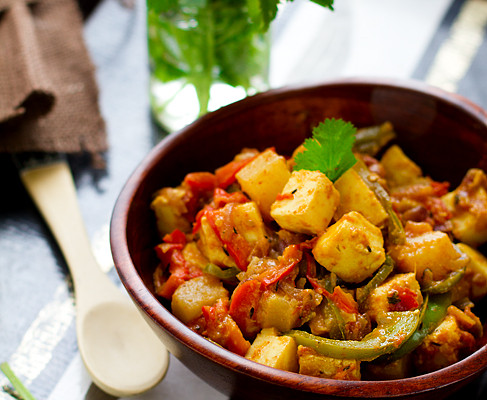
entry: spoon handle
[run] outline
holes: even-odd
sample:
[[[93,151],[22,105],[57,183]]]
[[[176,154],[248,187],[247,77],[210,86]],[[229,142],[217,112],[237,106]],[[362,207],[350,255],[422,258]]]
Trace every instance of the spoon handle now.
[[[79,207],[74,183],[70,169],[66,161],[62,160],[57,160],[47,164],[30,167],[20,170],[20,176],[22,181],[55,238],[65,258],[75,285],[77,303],[93,302],[97,300],[96,296],[103,296],[111,286],[118,292],[118,290],[100,269],[94,257]]]

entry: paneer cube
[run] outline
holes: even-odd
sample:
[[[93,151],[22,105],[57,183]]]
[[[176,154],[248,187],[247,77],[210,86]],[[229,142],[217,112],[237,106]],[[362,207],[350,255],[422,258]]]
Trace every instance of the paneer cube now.
[[[465,176],[458,188],[442,197],[443,201],[452,215],[451,221],[453,226],[452,231],[455,237],[460,241],[474,247],[487,242],[487,177],[484,171],[477,169],[470,169]]]
[[[322,173],[318,171],[299,170],[292,172],[291,176],[283,189],[281,194],[272,205],[270,214],[280,226],[284,229],[294,232],[309,234],[316,234],[324,231],[329,224],[340,201],[340,196],[330,180]]]
[[[348,359],[337,359],[325,356],[308,347],[299,345],[298,348],[299,372],[300,374],[312,376],[329,379],[352,380],[361,380],[360,365],[360,361]]]
[[[185,204],[184,199],[186,192],[182,187],[174,188],[168,187],[162,189],[157,192],[155,197],[151,203],[151,207],[154,212],[156,217],[157,227],[161,238],[165,235],[172,232],[176,229],[178,229],[186,233],[191,231],[191,223],[183,216],[188,211]]]
[[[279,155],[272,149],[268,149],[260,154],[236,174],[236,178],[242,189],[252,200],[256,202],[263,217],[268,220],[270,219],[270,212],[272,204],[287,182],[291,174],[289,170],[285,158]]]
[[[201,217],[201,226],[199,230],[199,234],[200,238],[197,243],[199,248],[204,255],[210,262],[220,266],[231,267],[236,266],[235,260],[225,251],[223,245],[210,224],[206,216]]]
[[[209,275],[204,275],[186,281],[177,288],[172,297],[171,306],[173,314],[183,322],[188,323],[202,315],[202,306],[212,306],[219,298],[228,298],[229,294],[219,279]]]
[[[365,308],[367,313],[373,321],[377,321],[377,317],[381,312],[404,311],[419,308],[423,301],[421,290],[419,283],[416,279],[414,272],[402,274],[396,274],[391,278],[387,280],[381,285],[374,289],[369,295],[365,304]]]
[[[272,367],[279,369],[293,372],[297,372],[298,368],[297,355],[297,346],[293,338],[286,336],[279,336],[278,331],[274,328],[266,328],[259,333],[245,356],[248,359]]]
[[[474,301],[479,300],[487,294],[487,258],[477,250],[463,243],[458,243],[457,246],[462,252],[468,256],[469,260],[467,266],[466,278],[469,283],[469,298]]]
[[[422,169],[408,157],[405,154],[399,146],[393,145],[385,152],[381,159],[381,163],[385,170],[386,174],[386,179],[391,187],[396,187],[414,183],[414,181],[422,176]]]
[[[450,272],[459,270],[468,264],[468,258],[455,247],[446,233],[434,230],[428,223],[417,223],[409,221],[405,224],[406,240],[404,244],[391,246],[389,253],[396,263],[397,267],[400,272],[415,272],[418,281],[422,283],[423,275],[426,268],[432,271],[434,280],[444,280]]]
[[[344,215],[341,219],[331,226],[319,237],[312,251],[317,262],[331,272],[333,272],[340,278],[347,282],[354,283],[359,283],[369,277],[382,265],[385,260],[384,242],[381,230],[370,222],[358,212],[353,211]]]
[[[367,185],[352,167],[340,177],[335,183],[335,187],[340,194],[340,203],[335,213],[335,221],[345,214],[351,211],[355,211],[359,212],[373,224],[382,228],[385,224],[389,216],[375,194]]]

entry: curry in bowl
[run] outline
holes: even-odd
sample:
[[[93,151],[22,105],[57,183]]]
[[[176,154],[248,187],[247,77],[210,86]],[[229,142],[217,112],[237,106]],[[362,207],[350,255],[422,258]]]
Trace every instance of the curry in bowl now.
[[[400,379],[437,370],[452,364],[477,350],[484,343],[483,326],[473,307],[487,294],[487,260],[478,248],[487,240],[487,178],[483,170],[471,168],[457,187],[425,175],[422,170],[394,141],[394,127],[389,123],[357,130],[351,123],[333,119],[325,121],[314,128],[312,138],[308,139],[290,155],[278,154],[274,148],[262,149],[244,148],[228,163],[212,171],[189,172],[179,186],[162,188],[155,193],[151,204],[161,241],[154,247],[160,262],[153,274],[155,293],[170,302],[172,313],[191,329],[223,348],[256,362],[280,369],[323,378],[350,380]]]

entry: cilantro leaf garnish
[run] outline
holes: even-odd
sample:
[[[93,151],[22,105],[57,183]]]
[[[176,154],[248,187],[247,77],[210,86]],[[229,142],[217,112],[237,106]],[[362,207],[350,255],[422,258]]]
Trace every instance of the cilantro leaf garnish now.
[[[334,183],[339,177],[357,162],[352,150],[355,139],[356,128],[350,122],[346,122],[340,119],[327,119],[314,128],[312,132],[312,137],[305,140],[304,145],[305,150],[297,154],[295,158],[295,165],[294,170],[304,169],[313,171],[317,170],[323,173]]]

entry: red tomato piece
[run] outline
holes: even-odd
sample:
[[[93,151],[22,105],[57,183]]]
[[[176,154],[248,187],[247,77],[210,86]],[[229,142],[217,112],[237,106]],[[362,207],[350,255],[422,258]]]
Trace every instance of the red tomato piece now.
[[[392,296],[389,296],[389,311],[406,311],[413,310],[419,307],[418,297],[416,293],[412,289],[405,287],[399,287],[394,289]]]
[[[245,337],[252,337],[259,332],[260,328],[255,317],[261,295],[264,290],[263,282],[253,279],[242,282],[237,286],[232,295],[229,311],[230,315],[240,328]]]
[[[216,208],[222,207],[230,203],[246,203],[250,199],[241,192],[237,191],[238,192],[229,193],[224,190],[220,188],[216,188],[214,192],[214,197],[213,202]]]
[[[302,259],[302,251],[300,250],[298,245],[291,245],[286,247],[281,257],[279,257],[279,261],[278,265],[274,268],[269,269],[259,275],[258,279],[267,287],[288,276]]]
[[[246,271],[249,257],[252,251],[252,247],[241,234],[237,232],[232,221],[232,214],[233,208],[230,204],[223,208],[206,212],[207,219],[210,225],[228,253],[234,260],[238,268],[243,271]]]
[[[177,288],[186,281],[202,275],[204,273],[199,268],[187,262],[184,258],[182,253],[183,243],[162,243],[156,247],[156,253],[164,265],[169,265],[169,276],[166,281],[159,284],[157,290],[158,295],[165,298],[170,299]]]
[[[229,313],[227,299],[220,299],[212,306],[203,306],[202,309],[206,324],[206,329],[205,333],[207,337],[227,349],[244,357],[250,347],[250,343],[244,338],[242,332]]]
[[[236,174],[245,166],[251,161],[255,158],[255,156],[245,159],[232,161],[223,166],[219,168],[215,171],[216,179],[218,183],[218,187],[225,189],[230,185],[236,181]]]
[[[194,172],[186,175],[183,182],[189,186],[196,194],[203,191],[213,191],[217,184],[217,179],[215,175],[209,172]]]

